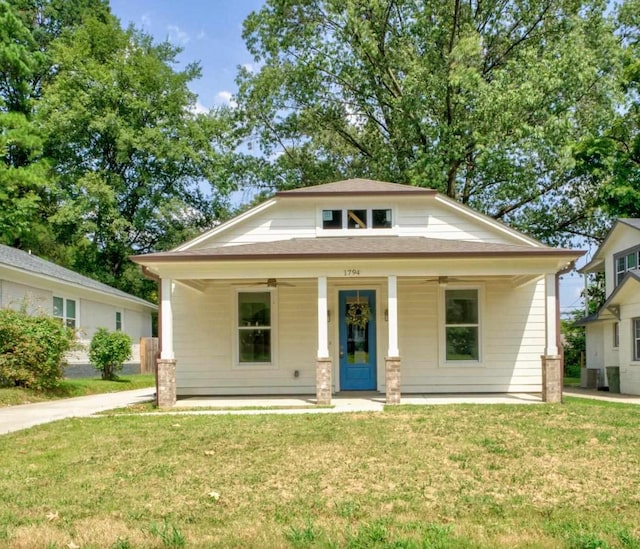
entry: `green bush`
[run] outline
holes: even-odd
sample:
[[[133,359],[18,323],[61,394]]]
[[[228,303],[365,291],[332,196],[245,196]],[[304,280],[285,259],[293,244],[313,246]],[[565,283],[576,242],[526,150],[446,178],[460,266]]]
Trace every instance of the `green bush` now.
[[[29,315],[24,311],[16,311],[9,309],[0,309],[0,386],[9,387],[19,386],[42,390],[56,387],[63,378],[63,367],[66,363],[65,354],[74,347],[74,332],[49,315]]]
[[[102,379],[107,380],[111,380],[117,378],[117,372],[121,371],[123,363],[131,357],[131,350],[132,340],[128,335],[120,331],[110,332],[104,328],[99,328],[93,337],[90,344],[89,355],[90,361],[97,370],[101,372]]]

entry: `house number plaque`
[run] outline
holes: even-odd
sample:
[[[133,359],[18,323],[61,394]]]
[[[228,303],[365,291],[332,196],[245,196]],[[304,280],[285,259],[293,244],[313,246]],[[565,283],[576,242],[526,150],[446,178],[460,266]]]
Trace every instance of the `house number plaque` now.
[[[343,272],[345,277],[351,277],[360,276],[360,269],[344,269],[344,271]]]

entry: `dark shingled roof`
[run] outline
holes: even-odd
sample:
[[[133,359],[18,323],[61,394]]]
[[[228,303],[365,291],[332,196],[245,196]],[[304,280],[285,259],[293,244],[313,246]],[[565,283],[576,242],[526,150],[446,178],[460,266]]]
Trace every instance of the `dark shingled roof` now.
[[[0,244],[0,266],[4,265],[37,275],[48,277],[56,280],[125,299],[156,309],[156,305],[137,297],[87,277],[21,250]]]
[[[440,239],[412,236],[403,237],[395,236],[350,236],[294,239],[192,250],[166,252],[133,257],[134,262],[147,263],[186,260],[194,261],[298,259],[323,259],[349,257],[368,258],[424,258],[483,257],[530,257],[571,256],[575,259],[585,252],[552,248],[544,246],[538,247]]]
[[[346,180],[308,187],[304,187],[287,191],[280,191],[275,194],[279,197],[312,196],[358,195],[382,195],[413,194],[434,195],[438,194],[435,190],[402,184],[392,183],[359,178]]]

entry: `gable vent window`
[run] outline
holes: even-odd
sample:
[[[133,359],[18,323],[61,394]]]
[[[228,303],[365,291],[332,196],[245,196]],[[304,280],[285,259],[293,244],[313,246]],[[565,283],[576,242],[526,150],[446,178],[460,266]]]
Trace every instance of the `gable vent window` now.
[[[620,283],[628,271],[638,269],[640,262],[640,246],[633,248],[625,251],[614,256],[614,264],[616,276],[616,286]]]
[[[391,229],[393,226],[393,214],[391,208],[359,209],[328,209],[322,210],[322,228],[325,230],[341,230],[354,231],[366,229]]]

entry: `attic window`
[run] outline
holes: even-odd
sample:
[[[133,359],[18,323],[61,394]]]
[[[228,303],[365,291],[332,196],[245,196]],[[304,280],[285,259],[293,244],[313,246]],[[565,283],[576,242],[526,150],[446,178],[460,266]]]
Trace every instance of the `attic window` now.
[[[638,269],[639,264],[640,246],[638,246],[624,251],[614,256],[614,265],[616,276],[616,286],[620,283],[628,271]]]
[[[388,208],[382,208],[368,209],[362,208],[358,209],[355,208],[351,209],[326,209],[322,210],[322,230],[341,230],[354,231],[368,229],[391,229],[393,226],[393,218],[392,209]]]

